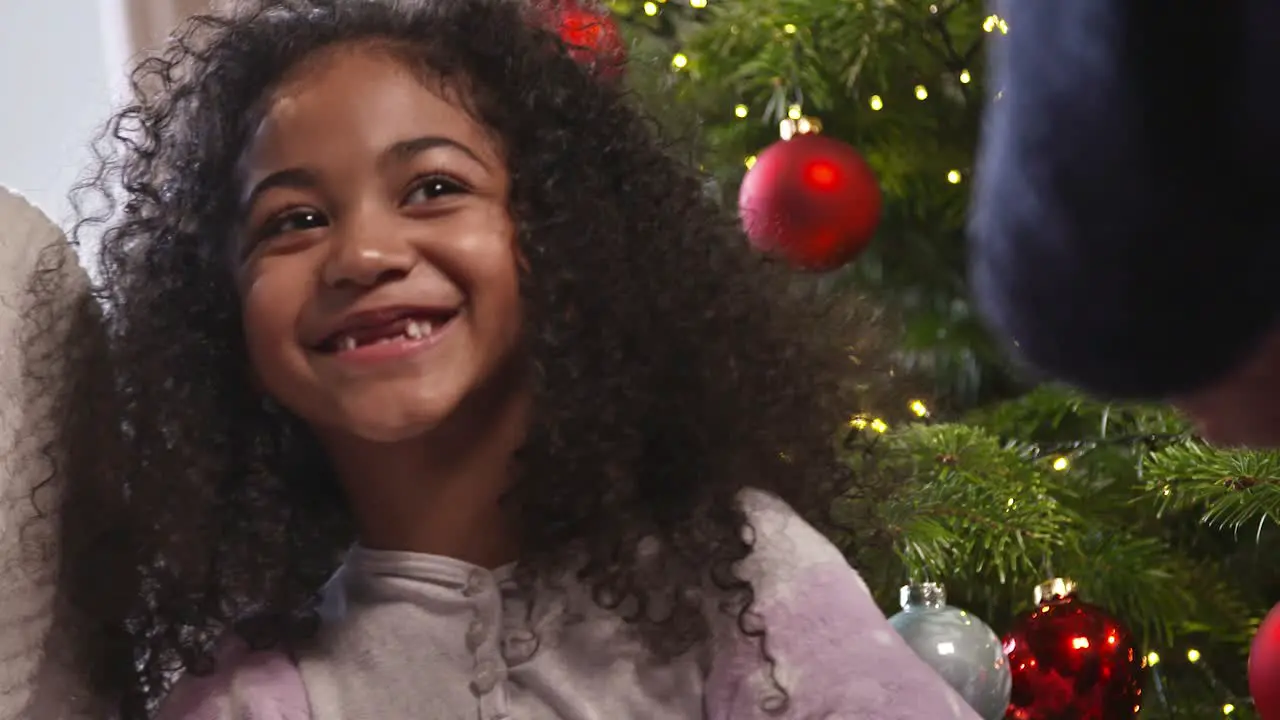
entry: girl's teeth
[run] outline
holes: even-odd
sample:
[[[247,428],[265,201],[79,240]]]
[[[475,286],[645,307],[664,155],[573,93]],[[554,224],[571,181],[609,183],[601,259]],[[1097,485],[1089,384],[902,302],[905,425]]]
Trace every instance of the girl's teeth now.
[[[369,344],[382,344],[407,338],[413,340],[419,340],[431,334],[433,328],[430,321],[409,321],[400,335],[384,337],[374,340]],[[359,344],[352,336],[341,336],[336,344],[339,351],[348,351],[356,349]]]

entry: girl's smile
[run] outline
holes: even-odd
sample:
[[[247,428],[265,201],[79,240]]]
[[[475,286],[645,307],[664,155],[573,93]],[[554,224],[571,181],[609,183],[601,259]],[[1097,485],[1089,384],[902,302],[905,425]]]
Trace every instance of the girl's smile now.
[[[348,314],[339,322],[338,328],[328,334],[314,346],[315,351],[331,358],[341,366],[351,368],[363,368],[392,362],[413,360],[423,356],[443,339],[463,310],[459,308],[413,306],[390,306]]]

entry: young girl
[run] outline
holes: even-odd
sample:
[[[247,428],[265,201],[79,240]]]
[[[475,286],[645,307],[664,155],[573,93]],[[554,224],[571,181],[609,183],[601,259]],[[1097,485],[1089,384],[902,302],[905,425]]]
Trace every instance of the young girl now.
[[[895,636],[844,557],[796,512],[819,520],[843,476],[829,445],[838,415],[831,393],[842,359],[805,315],[793,310],[694,172],[673,158],[621,88],[576,62],[530,7],[510,0],[287,0],[226,17],[200,17],[133,77],[138,97],[109,127],[121,150],[95,182],[108,195],[118,182],[128,196],[101,239],[100,289],[106,312],[114,417],[68,411],[55,453],[71,460],[92,454],[94,471],[69,480],[63,586],[83,622],[88,677],[124,718],[285,720],[360,718],[850,718],[922,720],[975,717]]]

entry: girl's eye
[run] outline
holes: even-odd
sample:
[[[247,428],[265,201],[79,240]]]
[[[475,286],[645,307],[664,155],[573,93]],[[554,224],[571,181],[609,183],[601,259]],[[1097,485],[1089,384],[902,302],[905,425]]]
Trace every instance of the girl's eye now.
[[[467,188],[461,183],[445,176],[431,176],[419,180],[410,190],[402,202],[407,205],[423,203],[448,195],[466,192]]]
[[[266,223],[262,228],[259,235],[262,239],[293,232],[299,232],[327,225],[328,221],[324,215],[316,210],[306,209],[300,209],[281,214]]]

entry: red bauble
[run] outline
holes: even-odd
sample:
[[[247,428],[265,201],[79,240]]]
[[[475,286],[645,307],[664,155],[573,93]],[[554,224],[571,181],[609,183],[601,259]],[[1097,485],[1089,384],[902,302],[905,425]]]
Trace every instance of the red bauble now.
[[[1029,615],[1019,620],[1004,639],[1005,654],[1009,657],[1013,680],[1012,698],[1006,718],[1010,720],[1131,720],[1137,716],[1141,701],[1142,659],[1135,647],[1131,633],[1115,619],[1100,609],[1079,600],[1070,581],[1054,580],[1037,587],[1037,608]]]
[[[883,198],[873,172],[854,148],[842,142],[816,134],[804,134],[774,144],[761,153],[743,180],[739,196],[739,208],[745,230],[752,244],[762,251],[779,256],[799,268],[817,271],[831,270],[850,261],[864,250],[872,238],[879,223]]]
[[[1260,626],[1252,642],[1248,666],[1248,678],[1250,691],[1259,717],[1263,720],[1280,720],[1280,605],[1276,605],[1268,614]]]
[[[601,77],[614,78],[620,75],[627,59],[626,47],[616,23],[607,10],[600,7],[590,0],[543,0],[543,6],[550,15],[551,24],[568,47],[571,56],[582,64],[593,67]]]

